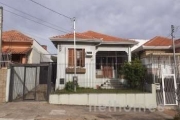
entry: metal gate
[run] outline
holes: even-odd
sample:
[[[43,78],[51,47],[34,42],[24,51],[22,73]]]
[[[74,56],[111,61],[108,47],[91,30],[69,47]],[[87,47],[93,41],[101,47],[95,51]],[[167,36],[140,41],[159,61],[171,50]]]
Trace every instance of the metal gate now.
[[[178,104],[177,99],[176,92],[177,88],[175,76],[174,74],[162,74],[162,82],[163,96],[163,101],[164,105],[176,105]]]
[[[27,100],[44,101],[48,101],[51,88],[51,64],[27,64],[19,65],[13,64],[15,65],[11,65],[11,75],[10,84],[9,97],[9,101],[20,101]]]

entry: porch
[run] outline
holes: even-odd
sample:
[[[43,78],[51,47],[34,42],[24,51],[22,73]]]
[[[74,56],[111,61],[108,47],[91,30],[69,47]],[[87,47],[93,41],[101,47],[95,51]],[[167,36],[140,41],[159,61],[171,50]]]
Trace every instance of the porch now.
[[[124,51],[98,51],[96,54],[96,78],[107,78],[111,79],[116,78],[116,79],[120,78],[119,73],[120,69],[122,66],[124,62],[128,60],[128,56],[126,52]]]

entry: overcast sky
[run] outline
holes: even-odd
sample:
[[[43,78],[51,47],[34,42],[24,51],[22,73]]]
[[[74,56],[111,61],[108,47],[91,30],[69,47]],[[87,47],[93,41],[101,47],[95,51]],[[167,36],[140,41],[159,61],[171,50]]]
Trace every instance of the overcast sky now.
[[[150,39],[156,36],[164,36],[166,37],[170,35],[171,28],[170,30],[171,25],[175,25],[176,29],[180,24],[180,0],[35,0],[35,1],[56,11],[70,17],[76,17],[77,22],[76,27],[77,32],[82,32],[90,30],[118,37],[125,38]],[[66,34],[60,31],[66,31],[64,32],[72,31],[73,26],[72,21],[64,17],[54,13],[34,3],[29,0],[0,0],[0,6],[3,6],[4,10],[4,17],[3,30],[5,31],[14,29],[29,35],[31,37],[36,39],[40,44],[44,44],[48,45],[48,51],[51,53],[56,53],[56,50],[52,43],[50,42],[49,37]],[[57,30],[52,29],[17,16],[13,14],[6,11],[7,10],[13,12],[17,14],[28,18],[46,25],[58,29]],[[42,22],[12,9],[6,6],[1,4],[3,3],[24,12],[43,20]],[[178,35],[178,30],[177,28],[176,37],[180,37]],[[50,24],[43,22],[44,21],[48,22],[52,24]]]

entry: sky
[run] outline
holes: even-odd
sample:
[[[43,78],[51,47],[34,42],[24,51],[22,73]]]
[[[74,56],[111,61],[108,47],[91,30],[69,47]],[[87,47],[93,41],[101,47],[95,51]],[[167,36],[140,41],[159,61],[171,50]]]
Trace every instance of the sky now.
[[[55,11],[71,18],[76,17],[76,32],[84,32],[90,30],[121,38],[136,39],[150,39],[156,36],[170,37],[171,29],[171,25],[175,25],[175,38],[180,38],[180,35],[178,36],[180,32],[179,28],[180,24],[180,0],[33,0]],[[52,43],[49,38],[53,36],[66,34],[73,31],[73,24],[72,20],[61,15],[55,13],[36,4],[30,0],[0,0],[0,6],[3,6],[4,9],[3,14],[3,31],[13,30],[17,30],[37,40],[41,44],[48,46],[48,51],[52,54],[56,54],[56,49]],[[39,18],[37,19],[29,16],[26,14]],[[16,15],[22,16],[29,19],[22,18]],[[9,8],[11,7],[19,10],[19,11]],[[28,13],[24,14],[20,12]],[[9,12],[17,14],[15,15]],[[27,19],[35,21],[33,22]],[[6,5],[11,6],[7,7]],[[34,23],[36,22],[41,24]]]

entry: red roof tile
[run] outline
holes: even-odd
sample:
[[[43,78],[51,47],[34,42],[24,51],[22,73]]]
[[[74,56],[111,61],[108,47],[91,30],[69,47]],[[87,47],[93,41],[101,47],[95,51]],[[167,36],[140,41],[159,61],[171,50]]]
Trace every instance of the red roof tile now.
[[[157,36],[153,38],[145,43],[144,46],[171,46],[172,44],[172,40],[168,38],[159,36]]]
[[[111,36],[96,32],[92,31],[89,31],[81,33],[76,33],[76,38],[79,39],[88,39],[86,40],[91,39],[100,39],[107,42],[115,42],[126,41],[130,41],[134,42],[134,41],[126,39],[115,37]],[[51,37],[54,38],[61,38],[70,39],[71,38],[72,40],[73,36],[74,38],[73,33],[71,33],[69,34],[57,36]]]
[[[12,41],[15,42],[32,42],[33,40],[33,39],[29,37],[18,31],[14,30],[9,30],[11,31],[6,31],[2,33],[2,41],[7,42],[11,41],[12,43]]]
[[[32,48],[3,48],[2,51],[2,53],[6,53],[19,54],[25,54],[29,52]]]
[[[175,40],[175,44],[180,44],[180,39],[176,39],[178,40]]]

